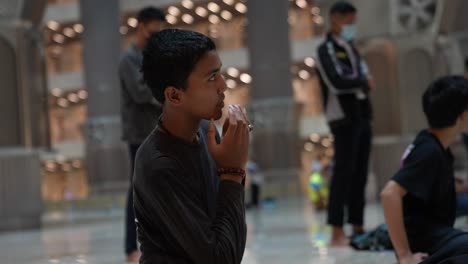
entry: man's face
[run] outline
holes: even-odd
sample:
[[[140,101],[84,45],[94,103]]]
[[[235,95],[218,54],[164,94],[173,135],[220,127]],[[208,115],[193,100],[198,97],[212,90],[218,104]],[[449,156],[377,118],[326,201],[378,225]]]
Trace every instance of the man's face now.
[[[356,23],[357,17],[356,13],[349,13],[347,14],[336,14],[332,15],[331,19],[331,23],[332,29],[335,33],[340,34],[343,29],[344,26],[348,25],[352,25]]]
[[[149,22],[139,24],[140,29],[145,39],[147,39],[154,33],[156,33],[162,30],[163,28],[163,22],[161,21],[154,20]]]
[[[181,92],[182,96],[181,105],[185,112],[190,114],[197,118],[205,119],[207,120],[212,119],[217,120],[221,118],[224,105],[224,101],[226,88],[226,84],[224,78],[220,72],[222,64],[216,51],[213,50],[208,52],[199,60],[191,74],[189,76],[187,82],[187,86],[185,90]]]

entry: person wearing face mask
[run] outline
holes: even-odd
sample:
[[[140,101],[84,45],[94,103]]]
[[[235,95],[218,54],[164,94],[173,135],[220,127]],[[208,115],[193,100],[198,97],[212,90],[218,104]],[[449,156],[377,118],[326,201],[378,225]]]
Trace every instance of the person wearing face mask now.
[[[345,220],[353,226],[353,236],[364,232],[365,187],[367,180],[372,133],[371,127],[372,111],[368,93],[374,88],[368,68],[353,43],[356,33],[357,9],[350,3],[343,1],[339,1],[330,8],[330,20],[331,28],[324,41],[317,50],[317,67],[321,85],[325,114],[335,141],[335,152],[333,174],[331,181],[328,208],[328,224],[332,226],[332,233],[331,246],[344,246],[349,244],[349,240],[346,235],[343,228]]]
[[[121,105],[122,139],[128,144],[131,161],[132,176],[133,174],[134,162],[137,150],[144,140],[151,132],[157,123],[162,111],[162,106],[153,96],[151,91],[143,81],[142,75],[140,71],[143,57],[142,52],[150,36],[154,33],[161,31],[165,22],[165,14],[162,10],[152,7],[147,7],[140,10],[137,16],[136,38],[134,42],[126,52],[122,55],[119,66],[119,76],[121,87]],[[127,198],[125,232],[125,251],[128,262],[137,262],[140,256],[137,246],[137,237],[133,201],[132,183],[130,185]]]

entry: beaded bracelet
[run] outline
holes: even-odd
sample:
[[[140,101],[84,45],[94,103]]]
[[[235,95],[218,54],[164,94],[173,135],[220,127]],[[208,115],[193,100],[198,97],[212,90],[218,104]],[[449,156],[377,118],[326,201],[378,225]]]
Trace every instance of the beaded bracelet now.
[[[245,177],[246,173],[244,169],[236,168],[219,168],[217,171],[219,176],[220,176],[224,174],[238,175],[239,176]]]

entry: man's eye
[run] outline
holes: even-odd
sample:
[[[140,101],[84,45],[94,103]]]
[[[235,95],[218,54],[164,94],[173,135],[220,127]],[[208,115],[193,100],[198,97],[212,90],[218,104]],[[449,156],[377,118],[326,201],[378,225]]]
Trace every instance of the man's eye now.
[[[212,75],[209,79],[209,81],[214,81],[216,79],[216,75],[218,74],[216,74]]]

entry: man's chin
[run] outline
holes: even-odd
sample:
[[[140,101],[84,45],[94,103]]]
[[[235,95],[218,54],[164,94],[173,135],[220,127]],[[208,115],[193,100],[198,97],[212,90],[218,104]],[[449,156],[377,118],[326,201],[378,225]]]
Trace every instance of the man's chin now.
[[[220,112],[217,112],[210,117],[206,119],[209,120],[213,119],[215,121],[220,120],[222,116],[222,111],[218,111]]]

